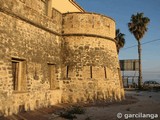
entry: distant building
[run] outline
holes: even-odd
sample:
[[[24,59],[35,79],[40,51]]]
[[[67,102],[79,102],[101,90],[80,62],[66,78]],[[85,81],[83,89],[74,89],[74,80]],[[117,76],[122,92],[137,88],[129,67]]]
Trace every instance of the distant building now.
[[[101,100],[110,101],[123,99],[124,95],[121,78],[117,52],[114,37],[115,39],[115,22],[112,18],[102,15],[94,13],[86,13],[76,2],[69,0],[0,0],[0,113],[6,115],[17,114],[21,109],[32,110],[60,103],[87,101]]]

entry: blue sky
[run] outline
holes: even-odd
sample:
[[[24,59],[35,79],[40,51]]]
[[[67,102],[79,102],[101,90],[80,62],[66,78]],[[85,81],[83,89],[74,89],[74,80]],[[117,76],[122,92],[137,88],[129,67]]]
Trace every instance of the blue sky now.
[[[148,31],[143,38],[141,42],[144,43],[152,40],[159,39],[160,39],[160,0],[76,0],[77,3],[88,12],[94,12],[98,13],[103,14],[112,18],[116,21],[116,28],[120,28],[121,32],[125,34],[126,43],[124,48],[120,50],[119,58],[122,59],[137,59],[138,57],[137,47],[133,47],[129,49],[124,49],[131,46],[137,45],[137,42],[132,34],[128,31],[128,27],[127,24],[130,20],[132,14],[136,14],[138,12],[143,12],[145,17],[146,16],[150,18],[150,23],[148,27]],[[160,83],[160,40],[147,44],[142,45],[142,58],[143,78],[145,80],[158,80]]]

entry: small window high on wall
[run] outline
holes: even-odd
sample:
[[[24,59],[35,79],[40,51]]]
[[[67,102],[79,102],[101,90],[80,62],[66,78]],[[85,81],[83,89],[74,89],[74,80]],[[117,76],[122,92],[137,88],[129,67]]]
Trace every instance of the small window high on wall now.
[[[26,83],[27,85],[26,80],[26,64],[25,60],[14,58],[12,58],[12,76],[13,80],[12,78],[13,82],[13,90],[16,91],[26,91]]]

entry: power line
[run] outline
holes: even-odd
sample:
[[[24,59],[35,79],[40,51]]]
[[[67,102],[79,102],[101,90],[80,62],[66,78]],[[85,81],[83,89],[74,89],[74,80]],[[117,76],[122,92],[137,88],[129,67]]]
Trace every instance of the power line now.
[[[141,45],[147,44],[153,42],[159,41],[160,39],[156,39],[146,42],[142,43]],[[121,50],[124,50],[138,46],[136,45],[132,45],[134,46],[127,47]]]
[[[143,74],[160,74],[160,72],[156,71],[157,72],[152,71],[154,72],[144,71],[143,70]]]

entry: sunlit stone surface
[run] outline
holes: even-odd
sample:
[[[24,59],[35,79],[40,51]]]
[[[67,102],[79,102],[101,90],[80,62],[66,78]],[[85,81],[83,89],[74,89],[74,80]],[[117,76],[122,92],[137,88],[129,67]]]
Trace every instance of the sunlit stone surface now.
[[[33,110],[39,108],[46,107],[60,103],[91,101],[97,100],[112,101],[121,101],[124,97],[124,91],[122,87],[122,83],[119,66],[118,57],[116,50],[116,45],[114,40],[115,34],[115,21],[109,17],[94,13],[68,13],[62,14],[53,8],[51,11],[51,17],[46,14],[45,0],[0,0],[0,112],[6,116],[24,110]]]

